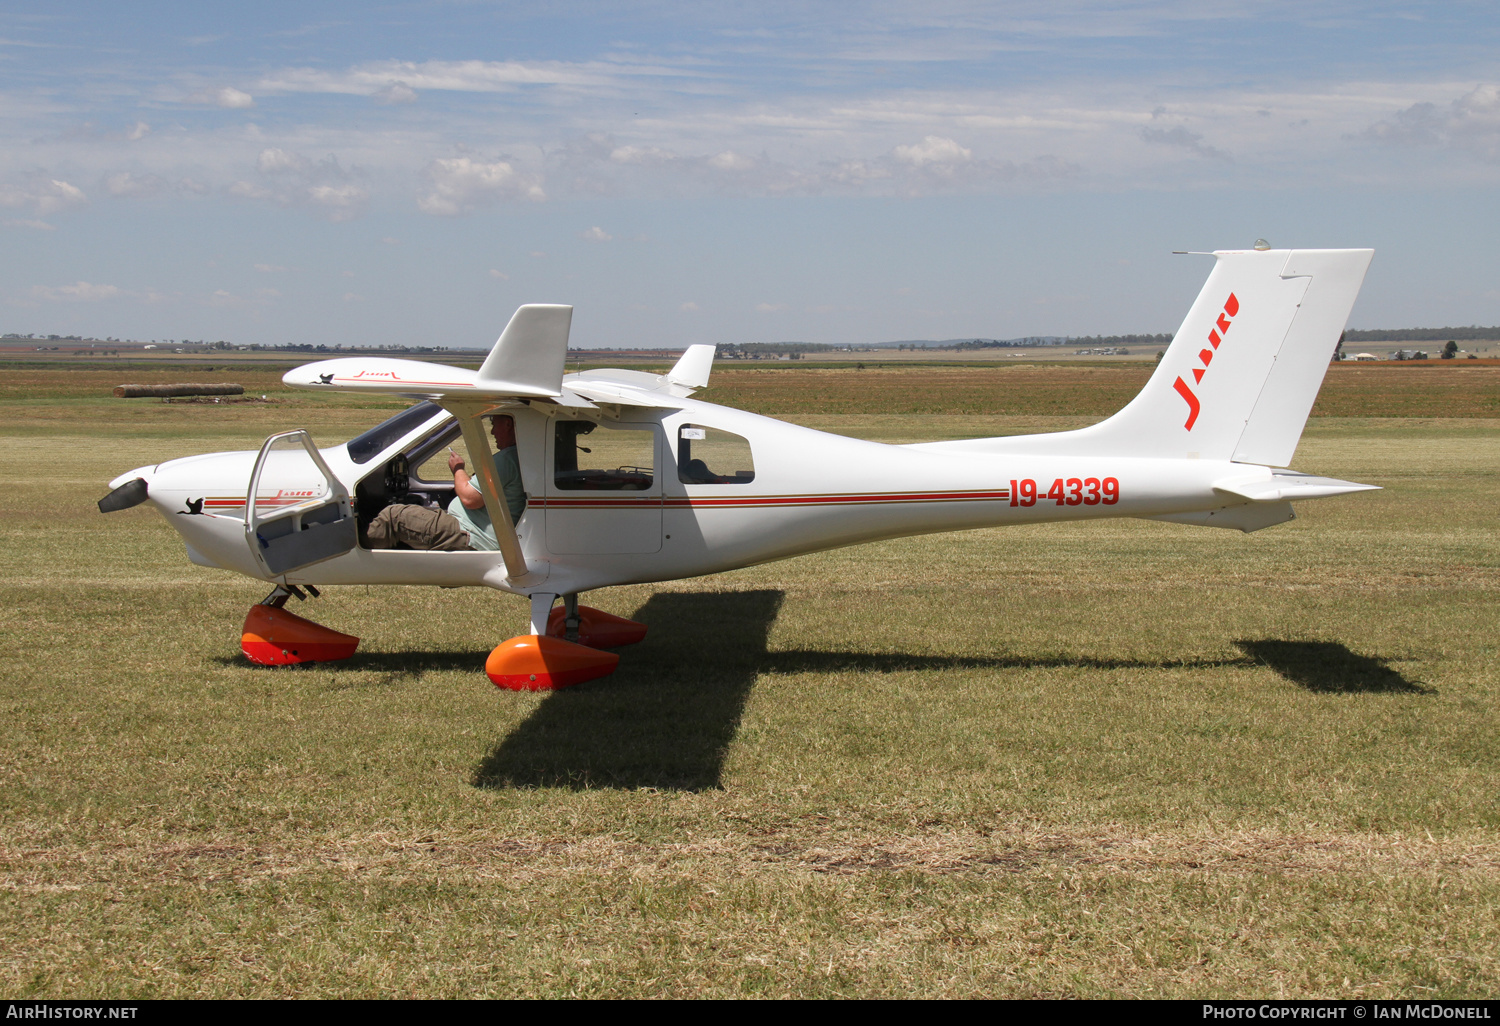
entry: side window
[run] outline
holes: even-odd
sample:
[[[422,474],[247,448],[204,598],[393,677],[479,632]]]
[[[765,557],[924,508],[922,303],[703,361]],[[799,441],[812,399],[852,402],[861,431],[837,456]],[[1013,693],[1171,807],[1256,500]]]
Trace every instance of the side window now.
[[[467,449],[462,440],[460,426],[456,420],[445,425],[442,429],[412,448],[408,454],[412,469],[411,476],[413,483],[452,485],[452,475],[448,470],[447,463],[450,447],[466,460],[466,466],[473,466],[468,461]]]
[[[640,430],[603,428],[591,421],[555,421],[554,486],[561,490],[602,490],[635,491],[650,489],[654,478],[655,433],[649,429]]]
[[[739,484],[753,482],[754,474],[751,447],[745,438],[736,434],[700,425],[684,424],[678,429],[677,458],[679,482],[690,484]]]

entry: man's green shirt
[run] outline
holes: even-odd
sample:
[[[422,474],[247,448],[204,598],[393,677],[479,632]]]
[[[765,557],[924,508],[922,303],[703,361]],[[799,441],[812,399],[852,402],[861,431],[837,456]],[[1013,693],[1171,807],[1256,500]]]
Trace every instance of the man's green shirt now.
[[[518,521],[527,504],[527,497],[523,488],[516,447],[512,446],[493,454],[493,460],[513,522]],[[499,547],[487,508],[467,509],[456,495],[448,507],[448,513],[457,519],[469,536],[471,549],[496,552]],[[471,478],[477,490],[480,482]]]

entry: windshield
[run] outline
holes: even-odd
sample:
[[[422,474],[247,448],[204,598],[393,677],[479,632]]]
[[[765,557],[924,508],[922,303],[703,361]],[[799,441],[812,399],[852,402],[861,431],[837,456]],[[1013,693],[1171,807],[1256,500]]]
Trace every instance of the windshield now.
[[[357,464],[365,464],[403,437],[442,412],[441,407],[430,401],[422,401],[361,434],[347,443],[347,450],[352,460]]]

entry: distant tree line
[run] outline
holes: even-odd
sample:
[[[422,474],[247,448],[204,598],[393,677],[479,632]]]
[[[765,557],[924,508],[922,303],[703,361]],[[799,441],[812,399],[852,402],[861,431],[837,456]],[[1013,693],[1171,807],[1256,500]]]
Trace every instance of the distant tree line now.
[[[1400,341],[1492,340],[1500,339],[1500,327],[1467,326],[1460,327],[1356,330],[1352,329],[1345,332],[1344,337],[1345,342],[1377,342]]]
[[[839,348],[832,344],[809,343],[803,342],[779,342],[777,343],[746,343],[735,346],[724,346],[720,348],[736,348],[748,353],[776,354],[783,353],[802,353],[823,351]]]
[[[1068,338],[1067,344],[1094,347],[1115,347],[1132,345],[1145,346],[1170,344],[1173,338],[1171,334],[1162,333],[1160,334],[1132,334],[1105,336],[1076,336]]]

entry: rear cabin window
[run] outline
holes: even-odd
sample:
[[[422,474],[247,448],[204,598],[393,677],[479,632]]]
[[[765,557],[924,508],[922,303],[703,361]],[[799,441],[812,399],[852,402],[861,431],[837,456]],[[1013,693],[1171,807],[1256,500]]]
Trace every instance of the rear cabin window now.
[[[679,482],[690,484],[742,484],[754,481],[754,473],[751,446],[745,438],[736,434],[701,425],[685,424],[678,429],[677,461]]]
[[[555,487],[561,490],[645,491],[651,487],[654,479],[655,432],[649,429],[623,429],[603,428],[591,421],[556,421],[555,425],[554,478]]]

